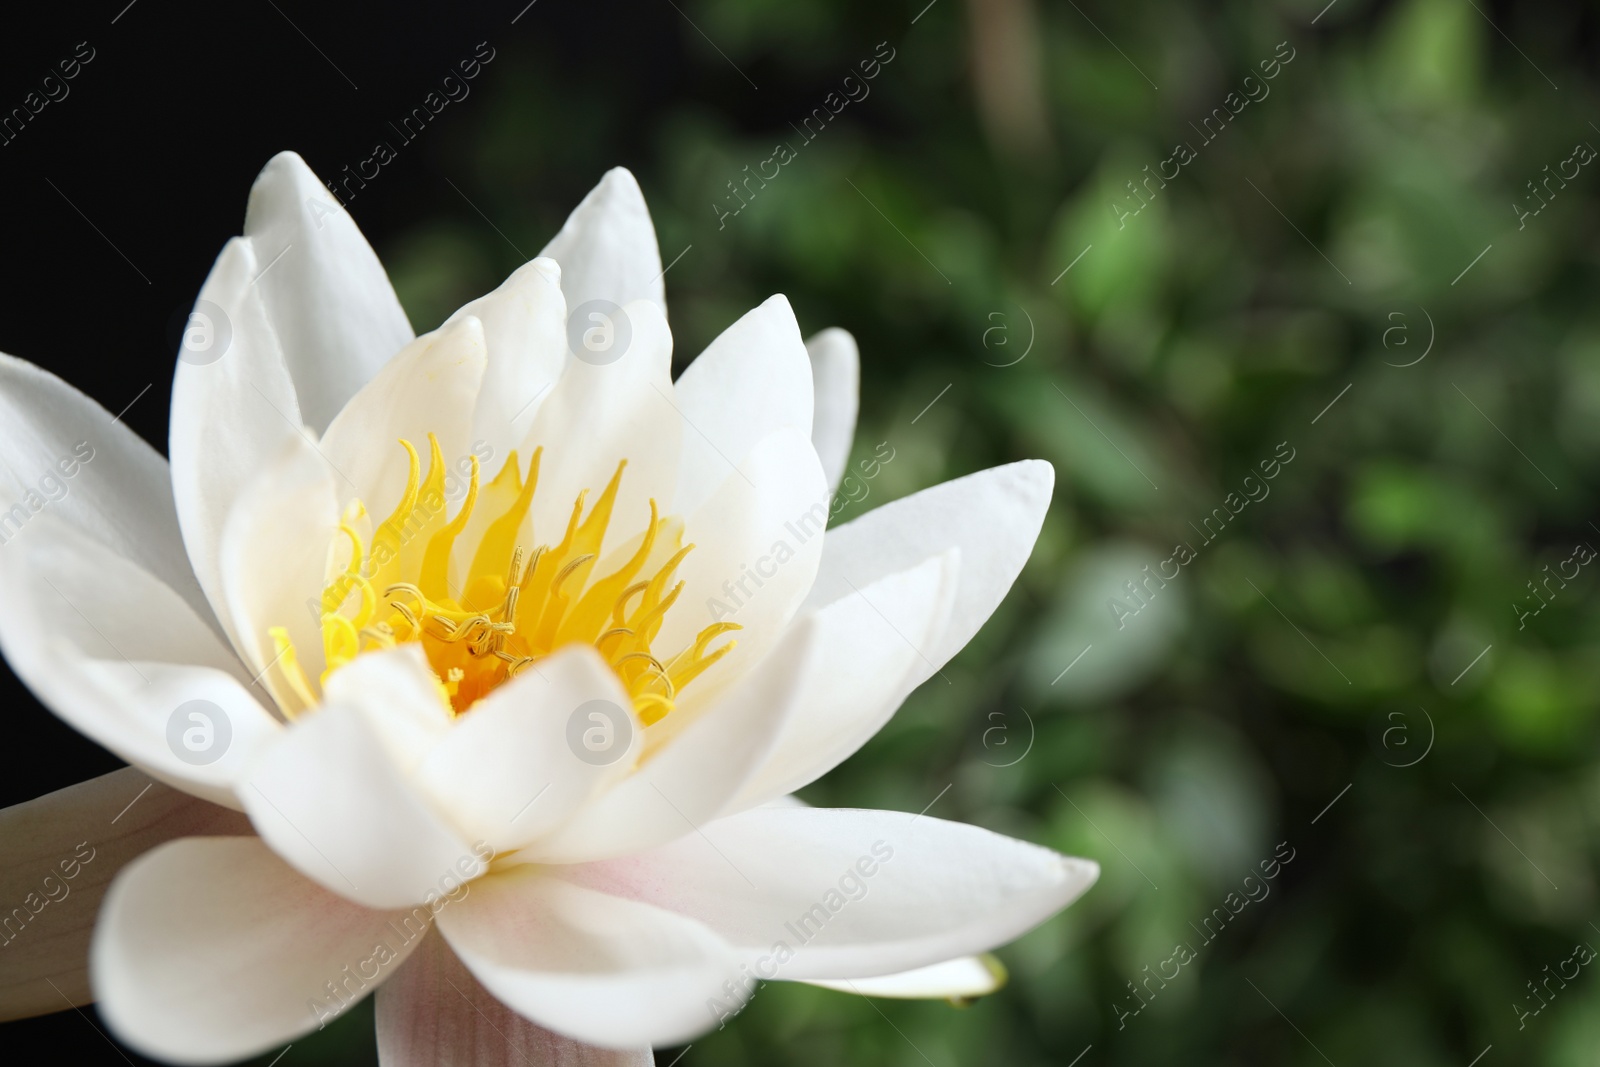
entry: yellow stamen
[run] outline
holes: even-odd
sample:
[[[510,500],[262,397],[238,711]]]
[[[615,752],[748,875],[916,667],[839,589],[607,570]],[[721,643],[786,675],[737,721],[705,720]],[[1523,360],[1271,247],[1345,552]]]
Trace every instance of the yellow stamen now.
[[[517,497],[508,511],[493,522],[484,536],[473,559],[469,572],[469,592],[480,576],[498,576],[504,574],[511,558],[521,526],[531,506],[538,479],[543,449],[537,449],[530,462],[528,474]],[[508,464],[514,467],[516,461],[514,452]]]
[[[718,622],[705,627],[697,636],[691,647],[674,659],[670,674],[673,685],[679,688],[685,687],[713,664],[733,650],[738,641],[730,641],[707,656],[704,651],[710,641],[723,633],[741,629],[738,623]]]
[[[420,488],[420,460],[416,450],[409,441],[400,440],[409,457],[409,473],[401,503],[373,535],[371,558],[378,568],[373,578],[376,584],[388,584],[399,571],[404,526],[415,512]]]
[[[276,650],[275,663],[292,693],[300,703],[298,708],[284,710],[290,719],[294,719],[300,712],[317,705],[319,701],[311,690],[310,683],[299,663],[291,640],[286,629],[282,627],[274,627],[268,631]]]
[[[634,705],[636,713],[645,726],[649,726],[663,718],[673,709],[673,702],[667,698],[654,694],[642,694],[634,698]]]
[[[372,534],[370,549],[356,530],[365,513],[359,501],[348,507],[338,533],[351,544],[346,563],[322,592],[321,605],[323,669],[315,686],[302,667],[285,628],[271,629],[285,710],[290,717],[317,706],[329,676],[365,652],[419,642],[433,672],[442,699],[456,715],[559,648],[584,643],[599,650],[630,695],[639,718],[648,727],[672,713],[683,688],[726,655],[736,642],[707,651],[715,638],[739,626],[718,622],[701,630],[688,647],[664,658],[650,647],[686,584],[673,578],[694,544],[681,546],[682,522],[660,515],[653,499],[644,529],[607,556],[610,572],[593,578],[615,511],[626,461],[621,462],[591,508],[585,509],[587,490],[579,494],[560,542],[526,552],[519,542],[530,536],[528,526],[543,450],[534,453],[524,477],[514,452],[492,481],[484,486],[477,456],[472,457],[470,482],[462,507],[447,522],[442,507],[445,466],[437,437],[429,434],[429,469],[424,479],[417,449],[402,439],[410,466],[400,504]],[[465,535],[478,539],[458,595],[452,577],[457,543]],[[647,564],[669,552],[668,557],[645,578]],[[351,615],[344,611],[352,593],[360,596]]]
[[[451,554],[456,539],[465,528],[474,508],[479,490],[480,469],[478,457],[472,456],[469,488],[462,507],[454,518],[444,528],[430,539],[424,558],[420,585],[431,597],[442,598],[448,594],[448,571]]]

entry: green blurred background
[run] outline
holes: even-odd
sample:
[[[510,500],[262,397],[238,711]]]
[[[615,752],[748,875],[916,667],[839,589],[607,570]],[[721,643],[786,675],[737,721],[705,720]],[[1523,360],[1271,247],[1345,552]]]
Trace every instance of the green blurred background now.
[[[894,808],[966,821],[1099,861],[1102,879],[1077,905],[998,953],[1012,976],[1005,990],[971,1005],[870,1000],[785,982],[764,987],[743,1014],[681,1055],[681,1067],[745,1064],[1080,1064],[1580,1065],[1600,1062],[1600,974],[1540,986],[1582,942],[1599,947],[1600,758],[1595,742],[1600,567],[1565,562],[1600,533],[1588,480],[1600,471],[1600,315],[1594,172],[1574,146],[1600,143],[1595,5],[1464,0],[1217,2],[717,0],[584,6],[519,2],[433,11],[456,35],[393,55],[290,5],[305,32],[365,84],[379,65],[404,70],[407,88],[353,93],[268,11],[284,73],[331,101],[251,111],[233,125],[273,144],[211,153],[219,173],[188,175],[206,196],[226,196],[232,234],[248,176],[276,148],[297,147],[329,178],[486,36],[498,54],[483,76],[350,207],[377,247],[419,332],[495,284],[540,247],[607,167],[633,168],[658,226],[679,366],[769,293],[787,294],[806,332],[842,325],[863,351],[858,462],[886,441],[894,455],[835,522],[942,480],[1026,456],[1055,464],[1057,493],[1031,562],[989,625],[863,751],[802,795],[813,804]],[[281,1065],[373,1061],[371,1003],[292,1050]],[[1271,860],[1293,857],[1212,940],[1199,928]],[[812,139],[799,128],[874,57],[881,67]],[[160,239],[123,236],[138,213],[85,204],[141,257]],[[1128,592],[1182,543],[1195,552],[1176,578]],[[795,155],[774,178],[731,192],[782,143]],[[1175,978],[1131,992],[1182,944],[1196,952]],[[151,440],[164,440],[165,413],[154,399],[129,417]],[[190,255],[171,299],[186,306],[208,261]],[[1182,144],[1193,154],[1173,178],[1149,180]],[[147,378],[142,369],[105,397],[114,410]],[[98,270],[127,271],[83,230]]]
[[[1100,861],[1102,880],[1079,904],[1001,952],[1009,987],[972,1006],[874,1001],[782,982],[763,989],[738,1021],[694,1044],[683,1064],[1462,1064],[1585,1064],[1600,1062],[1600,979],[1585,973],[1536,1002],[1529,991],[1584,941],[1600,947],[1594,865],[1600,834],[1600,764],[1595,745],[1596,567],[1544,587],[1549,619],[1527,587],[1600,538],[1588,482],[1600,461],[1600,307],[1596,301],[1594,168],[1531,191],[1597,131],[1592,7],[1475,8],[1469,0],[1208,5],[956,0],[900,5],[683,0],[674,27],[698,90],[646,102],[571,75],[536,37],[510,47],[478,106],[440,146],[486,220],[447,197],[381,250],[419,330],[493,284],[543,241],[602,169],[624,158],[637,171],[660,237],[679,366],[769,292],[787,293],[806,331],[843,325],[863,350],[860,460],[888,441],[896,456],[836,521],[954,475],[1033,455],[1056,465],[1057,495],[1029,568],[981,635],[861,753],[802,795],[814,804],[922,810],[957,818]],[[1283,841],[1294,858],[1209,945],[1195,930]],[[812,141],[796,129],[883,41],[894,56]],[[1197,555],[1143,607],[1122,587],[1181,543]],[[1210,544],[1194,527],[1260,485],[1258,463],[1294,455]],[[1197,954],[1138,1014],[1129,985],[1162,968],[1180,942]],[[781,142],[796,154],[776,178],[733,191]],[[1175,179],[1141,184],[1182,142],[1195,154]],[[642,107],[653,114],[649,143],[618,144]]]

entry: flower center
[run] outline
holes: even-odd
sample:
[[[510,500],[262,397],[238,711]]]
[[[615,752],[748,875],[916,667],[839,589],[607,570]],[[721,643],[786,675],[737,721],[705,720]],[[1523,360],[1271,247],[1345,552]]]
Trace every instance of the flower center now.
[[[513,451],[495,479],[481,487],[478,456],[471,457],[471,478],[463,506],[445,521],[445,468],[437,438],[431,433],[429,471],[422,480],[417,449],[402,439],[411,463],[403,499],[365,544],[357,528],[367,516],[359,499],[350,505],[338,530],[351,545],[346,570],[325,587],[319,604],[326,667],[320,680],[364,653],[419,641],[451,714],[461,714],[500,685],[566,644],[593,644],[623,683],[642,722],[648,726],[672,711],[680,691],[736,645],[730,640],[711,651],[710,642],[739,625],[722,621],[703,628],[689,645],[663,661],[650,647],[685,583],[671,584],[677,568],[694,544],[681,546],[682,522],[659,516],[653,499],[649,523],[614,570],[596,575],[598,557],[627,461],[623,462],[585,517],[585,491],[576,499],[563,537],[557,545],[540,544],[528,554],[517,542],[535,495],[542,449],[534,451],[525,479]],[[284,627],[273,627],[276,663],[297,707],[284,709],[291,718],[321,702]],[[456,542],[469,528],[478,541],[461,590],[449,580]]]

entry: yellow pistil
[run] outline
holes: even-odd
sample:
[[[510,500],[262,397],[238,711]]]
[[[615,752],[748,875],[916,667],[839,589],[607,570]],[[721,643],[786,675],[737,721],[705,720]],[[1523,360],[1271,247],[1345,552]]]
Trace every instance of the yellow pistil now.
[[[542,450],[535,451],[524,478],[515,451],[481,494],[479,462],[472,458],[470,486],[460,511],[446,524],[427,507],[443,499],[444,465],[436,436],[429,434],[429,470],[424,480],[418,450],[402,439],[410,467],[401,503],[364,544],[355,527],[364,513],[359,501],[348,509],[338,533],[352,544],[347,565],[325,588],[320,603],[325,665],[320,682],[365,652],[420,642],[444,701],[456,715],[563,646],[589,643],[602,654],[631,696],[636,713],[647,726],[673,711],[680,691],[736,646],[732,639],[712,649],[712,641],[740,626],[722,621],[702,629],[689,646],[663,660],[650,647],[685,584],[672,578],[694,544],[680,546],[682,523],[659,515],[655,500],[637,544],[615,570],[595,576],[602,544],[610,524],[626,461],[622,462],[586,516],[581,492],[560,541],[525,553],[520,544],[536,490]],[[291,716],[319,704],[317,689],[301,666],[286,630],[277,626],[270,631],[289,696],[300,703]],[[449,576],[456,544],[479,505],[500,511],[484,528],[458,593]],[[429,534],[420,554],[410,542],[421,533]],[[664,553],[667,558],[647,574],[650,561]]]

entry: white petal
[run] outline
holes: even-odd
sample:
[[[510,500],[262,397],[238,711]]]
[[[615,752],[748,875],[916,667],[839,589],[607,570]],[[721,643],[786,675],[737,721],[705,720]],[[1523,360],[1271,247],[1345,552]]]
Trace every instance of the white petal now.
[[[1051,500],[1054,474],[1047,461],[1028,460],[990,469],[938,485],[885,505],[829,531],[823,559],[805,606],[809,609],[829,604],[883,575],[905,569],[954,546],[961,550],[960,581],[946,631],[924,650],[916,682],[927,679],[967,643],[1000,603],[1029,557]]]
[[[473,883],[470,895],[438,913],[439,928],[464,963],[492,994],[532,1021],[578,1041],[610,1048],[632,1048],[648,1044],[668,1044],[690,1039],[718,1023],[706,1002],[717,999],[742,1000],[742,994],[729,996],[722,986],[737,974],[729,948],[702,925],[667,910],[589,890],[523,865]]]
[[[329,427],[319,447],[339,476],[341,502],[358,496],[377,523],[401,502],[407,483],[410,461],[399,441],[405,439],[418,449],[424,478],[429,470],[428,433],[436,433],[447,468],[470,456],[473,412],[483,380],[487,357],[482,323],[473,316],[463,316],[416,340],[393,359],[348,403]]]
[[[259,759],[240,795],[256,829],[272,848],[309,877],[330,890],[369,907],[396,908],[440,897],[485,870],[483,846],[473,847],[433,809],[404,777],[370,718],[398,702],[417,703],[440,700],[432,680],[406,655],[386,654],[380,668],[392,676],[379,692],[363,697],[376,705],[366,712],[352,705],[327,703],[295,722]],[[403,709],[391,713],[420,716],[420,709]]]
[[[261,290],[294,383],[304,423],[320,434],[346,404],[414,335],[380,262],[350,216],[297,154],[283,151],[266,165],[251,190],[245,226],[260,265],[255,285]]]
[[[534,862],[570,863],[622,854],[688,834],[723,810],[761,764],[790,719],[804,712],[797,681],[807,671],[816,636],[811,625],[798,626],[788,633],[773,654],[651,756],[633,774],[577,811],[559,830],[518,854],[516,858]]]
[[[569,310],[599,298],[621,306],[640,299],[653,301],[664,309],[663,271],[655,233],[641,190],[632,174],[622,167],[610,170],[572,213],[561,230],[539,254],[556,260],[562,268],[561,284]]]
[[[834,980],[810,979],[809,984],[865,996],[905,999],[943,999],[962,1000],[984,996],[1001,988],[1007,980],[1007,972],[994,956],[969,956],[890,975]]]
[[[704,505],[686,517],[686,538],[697,546],[685,559],[678,572],[686,591],[667,615],[655,645],[670,655],[689,644],[703,628],[717,621],[737,622],[744,628],[734,635],[739,645],[687,690],[686,704],[703,701],[765,654],[807,597],[821,560],[828,512],[826,481],[808,436],[795,428],[779,429],[759,442]]]
[[[878,580],[814,613],[808,618],[817,630],[817,645],[798,684],[804,713],[792,717],[759,771],[746,785],[731,810],[754,806],[809,784],[859,749],[887,722],[907,693],[907,678],[922,664],[920,652],[944,628],[959,577],[959,551],[953,550],[910,569]]]
[[[243,236],[225,245],[201,291],[178,364],[174,385],[169,448],[176,506],[189,556],[201,588],[222,615],[220,540],[236,496],[265,463],[277,455],[285,436],[302,432],[302,422],[319,434],[363,384],[413,336],[380,264],[346,212],[334,201],[297,155],[284,152],[268,163],[252,189]]]
[[[339,522],[336,475],[316,446],[296,433],[283,441],[277,454],[241,493],[224,529],[221,546],[223,600],[219,605],[235,644],[253,674],[281,707],[298,708],[299,702],[287,687],[271,628],[284,627],[294,644],[300,665],[311,679],[320,676],[323,664],[320,610],[330,551],[334,546]]]
[[[359,710],[390,760],[404,774],[410,776],[448,733],[453,720],[433,686],[433,677],[420,644],[406,643],[391,650],[366,652],[327,677],[322,694],[328,703],[345,705]]]
[[[171,478],[166,459],[94,401],[55,376],[24,361],[0,353],[0,501],[8,509],[0,513],[0,544],[17,538],[34,513],[44,509],[147,570],[183,597],[201,618],[209,620],[212,614],[187,560],[173,502]]]
[[[119,1038],[149,1056],[184,1064],[229,1062],[259,1053],[319,1027],[392,973],[422,938],[404,939],[408,926],[426,928],[405,913],[373,911],[351,903],[305,880],[254,837],[182,839],[147,853],[124,870],[107,895],[91,947],[91,975],[100,1013]],[[389,963],[378,962],[373,951],[380,942],[387,947]]]
[[[590,887],[668,908],[702,922],[738,948],[757,975],[795,980],[867,977],[916,968],[991,949],[1017,937],[1073,901],[1098,878],[1098,865],[970,826],[907,813],[856,810],[764,807],[712,822],[697,833],[651,851],[623,859],[562,869],[562,875]],[[774,945],[782,941],[795,955],[777,964]]]
[[[503,456],[518,445],[532,423],[537,404],[558,379],[567,361],[566,304],[561,291],[561,269],[555,261],[540,257],[522,266],[493,292],[464,306],[447,320],[446,327],[466,316],[477,317],[482,325],[488,361],[475,413],[473,439],[492,446],[495,455]],[[497,469],[484,472],[491,478]]]
[[[127,767],[0,811],[0,899],[23,903],[31,893],[40,902],[38,911],[29,905],[20,929],[15,911],[7,915],[4,952],[0,952],[0,1021],[60,1011],[65,997],[76,1007],[92,1002],[88,970],[90,938],[100,903],[113,876],[132,860],[167,840],[188,835],[249,834],[249,822],[239,813],[198,799],[153,781],[137,768]]]
[[[40,529],[0,553],[0,642],[14,671],[50,709],[93,740],[162,781],[213,802],[238,807],[232,788],[261,747],[279,733],[280,725],[248,691],[251,681],[236,657],[179,595],[135,564],[46,513],[34,518]]]
[[[224,247],[200,293],[174,379],[169,441],[174,499],[186,549],[198,581],[232,637],[222,588],[220,550],[225,523],[237,498],[262,467],[278,455],[286,439],[302,432],[300,410],[276,332],[259,288],[252,284],[260,265],[247,238],[235,238]]]
[[[485,840],[498,852],[520,848],[552,829],[595,793],[628,773],[643,742],[643,730],[617,677],[592,647],[571,645],[529,667],[457,719],[419,767],[416,779],[468,838]],[[588,760],[580,758],[583,732],[595,728],[610,730],[609,743]],[[596,712],[580,710],[596,700],[609,706]],[[579,717],[578,746],[573,748],[572,720]],[[622,729],[609,719],[613,713],[626,717]],[[597,723],[588,718],[591,713],[606,716]]]
[[[822,331],[807,340],[806,345],[811,364],[815,405],[813,417],[812,438],[827,477],[830,492],[836,492],[848,465],[857,420],[859,399],[859,356],[855,340],[847,331],[834,327]]]
[[[532,544],[558,544],[580,491],[589,490],[588,507],[613,476],[620,461],[628,461],[616,502],[607,549],[646,526],[650,514],[648,500],[655,499],[665,515],[677,477],[680,436],[689,433],[673,405],[670,374],[672,338],[659,304],[637,300],[622,308],[630,336],[626,348],[612,362],[594,363],[572,358],[558,381],[538,407],[519,459],[525,466],[537,446],[545,448],[532,509]]]
[[[685,435],[674,513],[692,514],[717,490],[734,466],[739,466],[757,443],[776,430],[793,429],[811,438],[813,398],[811,364],[792,310],[785,296],[773,296],[729,327],[685,370],[674,386],[675,404],[693,431]]]
[[[649,1047],[626,1050],[603,1049],[573,1041],[529,1022],[491,995],[456,957],[441,936],[429,936],[392,979],[382,986],[376,996],[376,1029],[381,1067],[651,1067],[654,1061]]]

